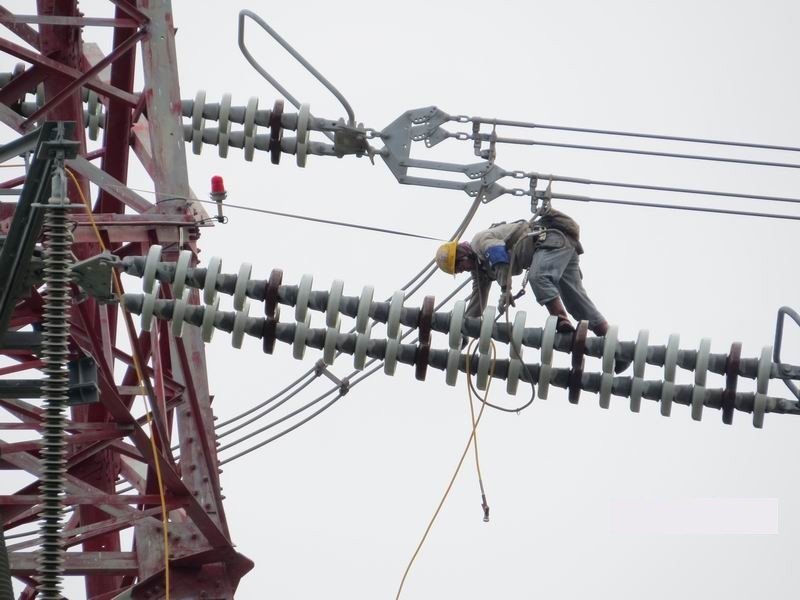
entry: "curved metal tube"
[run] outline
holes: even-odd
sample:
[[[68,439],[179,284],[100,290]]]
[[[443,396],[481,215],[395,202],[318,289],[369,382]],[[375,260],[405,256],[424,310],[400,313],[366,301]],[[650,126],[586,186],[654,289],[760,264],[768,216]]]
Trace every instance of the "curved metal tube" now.
[[[348,125],[355,125],[355,119],[354,112],[351,106],[338,89],[334,86],[299,53],[258,15],[247,9],[242,9],[239,14],[238,44],[241,51],[250,64],[287,99],[299,110],[300,104],[281,84],[264,69],[252,55],[247,48],[244,41],[244,29],[245,17],[249,17],[258,24],[274,39],[330,91],[343,106],[348,116]]]

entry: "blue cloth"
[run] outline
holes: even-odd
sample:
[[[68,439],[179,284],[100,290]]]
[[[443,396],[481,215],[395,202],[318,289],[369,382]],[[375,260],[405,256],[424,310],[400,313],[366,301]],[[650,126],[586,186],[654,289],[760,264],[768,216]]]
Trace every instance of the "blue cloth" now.
[[[496,246],[492,246],[487,249],[485,253],[485,257],[488,261],[491,267],[494,267],[499,264],[507,264],[511,261],[509,255],[504,245],[498,245]]]

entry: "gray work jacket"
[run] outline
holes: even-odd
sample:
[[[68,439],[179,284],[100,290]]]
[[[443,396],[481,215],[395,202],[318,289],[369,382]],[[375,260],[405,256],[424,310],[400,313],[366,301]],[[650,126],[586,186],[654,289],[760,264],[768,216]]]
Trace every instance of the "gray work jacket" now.
[[[465,315],[472,317],[479,317],[488,300],[488,295],[492,282],[497,280],[497,275],[486,259],[486,252],[490,247],[504,244],[510,256],[511,275],[518,275],[531,266],[534,251],[540,246],[547,247],[546,239],[549,234],[564,238],[575,247],[579,254],[584,253],[580,242],[578,224],[568,216],[555,209],[551,209],[541,221],[520,221],[500,224],[479,232],[473,238],[469,244],[477,255],[477,267],[472,272],[472,292]],[[549,233],[551,229],[557,229],[553,235]],[[542,225],[549,229],[539,229]]]

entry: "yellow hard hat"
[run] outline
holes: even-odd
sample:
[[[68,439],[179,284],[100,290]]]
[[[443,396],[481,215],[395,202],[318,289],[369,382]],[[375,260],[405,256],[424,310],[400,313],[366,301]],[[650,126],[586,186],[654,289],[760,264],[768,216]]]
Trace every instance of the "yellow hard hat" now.
[[[455,274],[456,252],[458,241],[450,241],[441,245],[437,250],[435,257],[436,264],[443,272],[450,274]]]

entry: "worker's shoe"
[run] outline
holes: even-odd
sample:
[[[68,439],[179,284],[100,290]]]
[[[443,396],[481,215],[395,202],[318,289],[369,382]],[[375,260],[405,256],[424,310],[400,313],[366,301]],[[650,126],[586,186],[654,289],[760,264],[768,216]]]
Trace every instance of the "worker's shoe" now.
[[[632,361],[627,359],[615,358],[614,367],[614,373],[618,374],[623,372],[631,365]],[[593,333],[598,336],[604,336],[608,333],[609,325],[607,321],[603,321],[592,327]]]
[[[544,304],[550,315],[558,317],[556,328],[556,331],[560,333],[571,333],[575,331],[574,327],[571,323],[560,297],[557,297]]]

